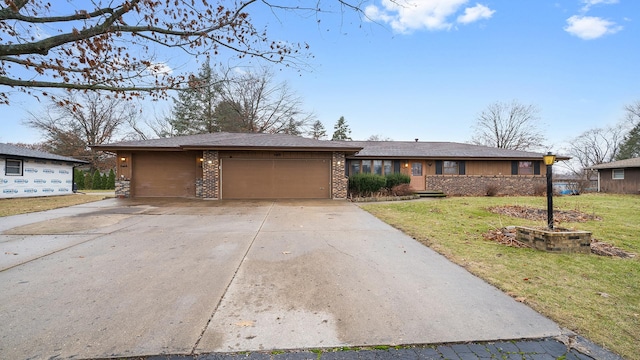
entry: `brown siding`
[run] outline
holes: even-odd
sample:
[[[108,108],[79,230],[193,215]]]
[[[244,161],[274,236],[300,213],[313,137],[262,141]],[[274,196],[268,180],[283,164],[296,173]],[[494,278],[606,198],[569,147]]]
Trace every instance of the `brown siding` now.
[[[624,170],[624,179],[612,179],[612,169],[605,169],[599,170],[600,178],[600,191],[607,193],[630,194],[640,194],[640,169],[636,168],[628,168]]]
[[[271,159],[303,159],[312,158],[319,159],[331,159],[332,155],[330,152],[309,152],[287,151],[276,152],[272,151],[220,151],[220,159],[230,158]]]
[[[466,175],[511,175],[511,161],[466,161]]]

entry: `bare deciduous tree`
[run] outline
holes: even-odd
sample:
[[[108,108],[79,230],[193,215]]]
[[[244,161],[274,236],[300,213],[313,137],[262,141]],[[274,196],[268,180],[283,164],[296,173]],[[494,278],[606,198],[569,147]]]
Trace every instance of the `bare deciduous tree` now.
[[[570,141],[568,146],[564,151],[573,158],[569,161],[564,163],[564,167],[577,178],[584,181],[585,185],[596,177],[596,172],[588,169],[589,167],[614,160],[619,150],[621,141],[626,131],[623,126],[619,125],[605,128],[597,128],[588,130]]]
[[[83,2],[32,0],[5,0],[0,3],[0,84],[30,93],[36,89],[49,96],[44,89],[93,90],[111,91],[125,98],[146,93],[161,97],[166,96],[166,90],[181,88],[190,80],[188,74],[174,74],[171,65],[167,61],[180,55],[198,56],[203,55],[218,57],[256,58],[271,62],[297,66],[309,48],[308,44],[271,39],[266,28],[256,28],[250,15],[251,11],[267,13],[261,6],[277,16],[277,12],[296,12],[306,16],[310,13],[321,14],[334,5],[363,14],[361,0],[320,0],[307,6],[296,1],[284,0],[276,3],[252,0],[225,1],[189,0],[162,1],[140,0],[87,1]],[[0,94],[0,102],[9,104],[9,96],[3,90]],[[162,54],[163,59],[158,59],[157,54]]]
[[[127,125],[134,124],[139,113],[135,107],[121,99],[111,98],[96,92],[87,92],[61,104],[55,101],[51,101],[46,110],[39,114],[31,113],[29,119],[25,120],[26,125],[34,128],[41,132],[45,140],[46,151],[61,155],[74,157],[91,162],[92,169],[106,170],[113,167],[110,157],[101,152],[90,150],[90,145],[109,143],[123,136],[123,128]]]
[[[220,83],[220,93],[221,103],[224,107],[224,113],[228,115],[223,120],[227,126],[243,132],[268,133],[281,133],[300,134],[314,121],[314,115],[302,110],[303,100],[292,91],[286,82],[275,83],[273,71],[263,67],[259,71],[248,71],[235,76],[227,76],[225,80]]]
[[[539,109],[533,105],[524,105],[514,100],[510,103],[496,102],[490,105],[483,111],[479,115],[475,127],[475,132],[471,141],[474,144],[507,149],[520,150],[529,150],[543,146],[543,136],[539,128]]]

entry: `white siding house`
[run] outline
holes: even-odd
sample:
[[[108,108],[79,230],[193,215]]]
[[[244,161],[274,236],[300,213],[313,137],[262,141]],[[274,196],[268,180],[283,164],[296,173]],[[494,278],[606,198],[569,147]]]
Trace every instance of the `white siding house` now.
[[[87,163],[73,158],[28,149],[13,145],[0,143],[0,198],[8,198],[65,195],[73,193],[73,167]]]

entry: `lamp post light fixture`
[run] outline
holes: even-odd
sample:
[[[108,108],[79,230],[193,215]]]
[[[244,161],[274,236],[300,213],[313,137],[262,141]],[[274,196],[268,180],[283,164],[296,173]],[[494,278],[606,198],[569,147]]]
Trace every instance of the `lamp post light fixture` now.
[[[546,170],[547,190],[546,189],[547,197],[547,218],[548,228],[552,231],[554,227],[553,212],[553,196],[552,173],[552,167],[557,157],[550,152],[549,152],[543,156],[543,161],[546,166]]]

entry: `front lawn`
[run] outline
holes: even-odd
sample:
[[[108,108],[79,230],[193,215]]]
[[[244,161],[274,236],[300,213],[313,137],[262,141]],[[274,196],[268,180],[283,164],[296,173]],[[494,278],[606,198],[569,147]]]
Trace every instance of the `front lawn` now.
[[[102,200],[105,198],[101,196],[77,194],[70,195],[54,196],[44,197],[22,198],[12,198],[0,199],[0,217],[48,210],[76,205],[91,202]]]
[[[367,204],[361,207],[384,221],[394,226],[458,264],[565,327],[629,359],[640,359],[638,348],[640,341],[640,197],[632,195],[627,196],[588,194],[587,195],[554,197],[554,209],[575,210],[603,219],[577,223],[560,223],[555,226],[573,229],[591,231],[593,238],[610,243],[624,250],[638,254],[635,258],[620,259],[593,255],[569,255],[542,252],[524,248],[508,247],[486,239],[482,236],[489,231],[512,225],[545,226],[547,222],[511,217],[490,212],[488,208],[496,206],[515,205],[546,209],[546,197],[463,197],[396,203]]]

